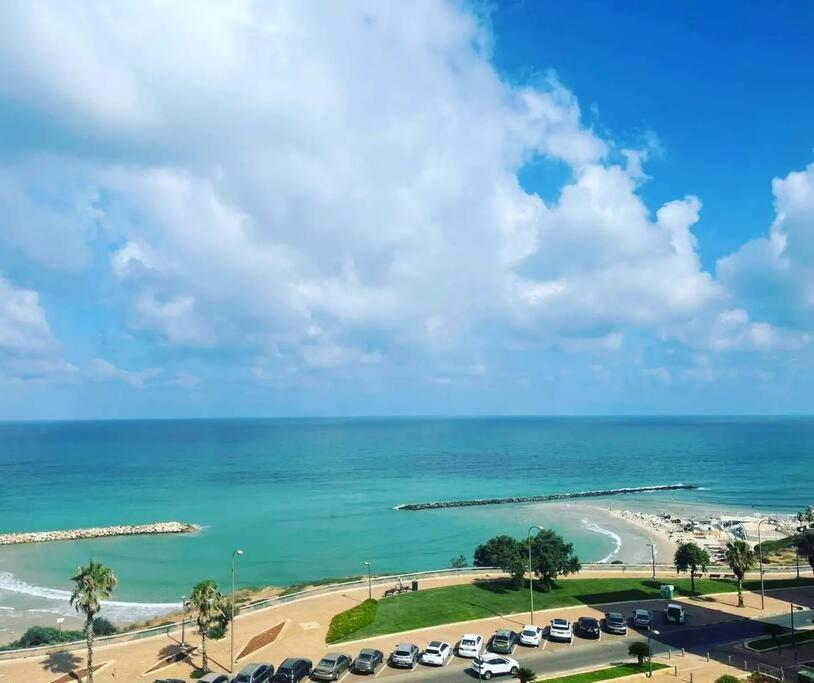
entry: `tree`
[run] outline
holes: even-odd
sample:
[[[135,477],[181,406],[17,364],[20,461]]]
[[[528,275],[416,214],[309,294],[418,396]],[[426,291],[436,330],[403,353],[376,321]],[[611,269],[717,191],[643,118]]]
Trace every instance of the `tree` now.
[[[726,674],[719,677],[715,680],[715,683],[741,683],[740,679],[730,674]]]
[[[537,679],[537,674],[532,669],[525,667],[521,667],[514,673],[514,678],[518,679],[522,683],[534,683]]]
[[[642,665],[645,659],[650,657],[651,655],[650,649],[648,645],[645,641],[638,640],[633,642],[629,646],[628,651],[628,655],[637,657],[638,664]]]
[[[810,529],[806,529],[797,536],[795,540],[795,546],[798,552],[806,558],[814,571],[814,530]]]
[[[546,529],[541,531],[532,539],[531,548],[532,569],[541,582],[542,591],[548,591],[552,589],[558,576],[578,572],[581,567],[578,558],[573,551],[573,545],[565,542],[561,536],[552,530]]]
[[[462,554],[457,557],[452,559],[450,563],[450,567],[455,569],[460,568],[464,568],[468,566],[467,560]]]
[[[101,601],[109,598],[118,583],[112,569],[92,560],[87,566],[80,566],[72,579],[74,586],[70,599],[70,604],[79,612],[85,615],[86,621],[84,630],[87,644],[87,683],[93,683],[94,618],[101,609]]]
[[[202,669],[209,672],[209,662],[207,650],[207,639],[212,627],[227,618],[226,600],[223,594],[219,591],[216,582],[207,579],[195,585],[191,592],[188,603],[190,611],[197,624],[201,637]]]
[[[784,631],[784,627],[777,623],[768,622],[764,624],[764,632],[771,637],[773,641],[776,641],[779,635],[781,635]]]
[[[523,543],[507,535],[499,535],[477,547],[474,553],[474,565],[480,567],[497,567],[511,575],[517,588],[522,588],[524,576],[527,567]]]
[[[710,563],[710,559],[708,553],[693,542],[689,542],[680,545],[677,549],[674,556],[674,564],[678,573],[689,571],[691,580],[691,591],[695,595],[695,575],[699,570],[704,573]]]
[[[743,581],[745,573],[754,568],[756,564],[756,560],[754,552],[745,541],[740,540],[736,540],[727,544],[725,555],[725,560],[728,565],[736,576],[738,588],[738,607],[744,607],[743,588]]]

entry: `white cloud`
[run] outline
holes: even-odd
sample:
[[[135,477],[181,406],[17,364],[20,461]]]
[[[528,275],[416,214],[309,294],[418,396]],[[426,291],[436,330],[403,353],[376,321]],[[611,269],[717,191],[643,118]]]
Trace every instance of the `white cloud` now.
[[[490,62],[488,31],[478,17],[455,2],[256,3],[238,0],[228,3],[40,3],[8,2],[0,13],[0,92],[22,107],[54,117],[56,126],[78,152],[45,161],[52,187],[79,201],[48,202],[60,210],[37,217],[33,179],[15,172],[4,195],[22,217],[15,225],[35,225],[70,242],[73,256],[61,265],[53,250],[16,227],[2,237],[53,267],[77,268],[87,264],[91,245],[103,253],[133,331],[200,352],[224,348],[312,371],[443,359],[442,368],[421,368],[426,376],[458,377],[457,367],[485,367],[485,348],[553,346],[579,352],[619,351],[628,330],[641,330],[710,350],[796,348],[807,339],[731,302],[746,255],[784,281],[804,282],[810,270],[784,265],[786,242],[799,232],[795,216],[810,215],[805,181],[792,176],[774,185],[780,213],[771,238],[720,264],[721,283],[702,268],[693,231],[702,205],[694,195],[666,203],[653,215],[638,194],[649,152],[658,150],[657,139],[619,154],[584,121],[576,97],[553,77],[522,87],[502,80]],[[558,197],[546,200],[521,188],[517,174],[531,160],[568,167],[570,175]],[[153,378],[97,360],[88,375],[139,387]],[[254,375],[264,379],[278,374],[258,362]],[[814,248],[800,236],[799,259]],[[800,307],[814,294],[800,290]]]
[[[39,357],[50,355],[58,346],[56,340],[53,336],[43,308],[40,303],[38,293],[32,290],[18,288],[0,275],[0,349],[4,356],[25,357]]]
[[[91,379],[97,381],[119,381],[133,388],[141,389],[145,387],[146,383],[163,375],[163,370],[158,368],[149,368],[138,371],[130,371],[122,369],[103,359],[95,358],[90,361],[85,371],[86,376]]]

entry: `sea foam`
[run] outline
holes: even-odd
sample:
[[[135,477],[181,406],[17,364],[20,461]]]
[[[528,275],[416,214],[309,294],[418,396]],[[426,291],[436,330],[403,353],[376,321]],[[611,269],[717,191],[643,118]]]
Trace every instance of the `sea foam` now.
[[[604,558],[598,561],[598,563],[606,563],[610,561],[612,557],[618,554],[622,546],[622,540],[620,536],[611,530],[606,529],[591,521],[583,518],[581,521],[583,528],[589,531],[611,537],[615,542],[615,547],[613,551]]]

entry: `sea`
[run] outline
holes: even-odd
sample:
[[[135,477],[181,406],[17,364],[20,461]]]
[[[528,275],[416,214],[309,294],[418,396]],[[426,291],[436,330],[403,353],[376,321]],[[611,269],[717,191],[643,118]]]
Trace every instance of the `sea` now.
[[[237,560],[237,584],[244,587],[279,586],[364,573],[367,561],[377,575],[448,567],[460,554],[470,561],[474,547],[499,532],[524,537],[531,522],[555,529],[567,538],[583,561],[631,560],[634,552],[605,520],[569,506],[490,506],[411,512],[394,510],[398,504],[444,500],[537,495],[682,483],[698,485],[696,490],[640,495],[651,507],[690,504],[704,508],[791,513],[812,503],[814,471],[814,417],[674,417],[666,418],[439,418],[179,420],[0,423],[0,533],[142,523],[175,520],[201,525],[193,535],[142,536],[0,547],[0,639],[37,619],[48,625],[73,613],[66,601],[73,571],[93,557],[113,568],[120,582],[113,600],[103,612],[118,622],[139,620],[176,608],[195,582],[209,578],[228,588],[233,550],[245,551]],[[637,501],[621,496],[586,501],[594,505],[624,507]]]

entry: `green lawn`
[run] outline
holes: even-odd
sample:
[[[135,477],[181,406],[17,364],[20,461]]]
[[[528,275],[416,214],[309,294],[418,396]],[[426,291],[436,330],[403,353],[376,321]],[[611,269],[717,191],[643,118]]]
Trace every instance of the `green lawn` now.
[[[443,624],[522,612],[529,609],[528,588],[516,591],[508,580],[493,580],[469,584],[463,584],[407,593],[380,600],[377,615],[371,624],[349,635],[346,639],[357,639]],[[655,580],[636,578],[588,578],[561,580],[556,588],[548,593],[535,590],[535,610],[541,610],[559,607],[659,598],[659,587],[664,583],[671,583],[676,586],[676,594],[689,596],[690,579]],[[732,592],[737,589],[732,581],[701,579],[696,581],[696,590],[702,594]],[[801,584],[814,586],[814,581],[809,579],[766,580],[767,589]],[[748,589],[758,587],[759,581],[746,582]]]
[[[749,646],[760,651],[766,650],[780,646],[788,646],[797,643],[809,642],[814,640],[814,630],[809,630],[805,631],[798,631],[793,638],[791,632],[774,638],[769,637],[757,639],[749,642]]]
[[[631,663],[618,665],[598,670],[553,678],[538,679],[539,683],[591,683],[623,677],[648,672],[648,667],[646,663],[641,665]],[[669,668],[667,665],[659,663],[653,663],[652,667],[653,671]]]

